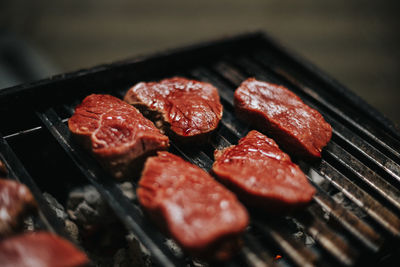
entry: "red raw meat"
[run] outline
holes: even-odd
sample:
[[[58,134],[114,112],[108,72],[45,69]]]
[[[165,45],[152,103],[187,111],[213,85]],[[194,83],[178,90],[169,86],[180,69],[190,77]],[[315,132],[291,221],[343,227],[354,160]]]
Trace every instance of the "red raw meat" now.
[[[228,259],[239,246],[239,236],[246,228],[249,218],[246,210],[238,201],[234,194],[213,179],[207,172],[175,155],[165,152],[158,152],[158,156],[149,158],[146,162],[137,192],[139,201],[151,218],[165,231],[180,244],[182,248],[194,256],[222,260]]]
[[[215,87],[208,83],[177,77],[166,79],[157,82],[139,83],[132,87],[127,93],[124,98],[125,101],[132,104],[157,121],[156,125],[164,128],[180,141],[191,140],[195,139],[200,140],[204,140],[208,133],[216,129],[222,116],[223,108],[220,102],[218,91]]]
[[[309,183],[307,179],[299,167],[293,163],[288,155],[280,150],[278,146],[273,140],[254,130],[245,137],[239,140],[239,144],[224,149],[220,151],[215,150],[215,161],[212,168],[213,173],[225,184],[234,191],[243,202],[251,206],[260,207],[268,211],[277,212],[286,212],[298,207],[303,206],[311,200],[316,190]]]
[[[236,112],[239,118],[271,136],[279,144],[281,148],[295,156],[303,157],[309,159],[315,159],[321,157],[321,151],[323,147],[327,145],[332,135],[332,128],[324,119],[320,113],[306,105],[299,97],[285,87],[257,80],[253,78],[249,78],[241,84],[234,94],[234,101]]]
[[[93,94],[86,97],[81,104],[76,107],[74,115],[69,119],[68,124],[71,131],[84,146],[88,150],[108,169],[115,178],[131,178],[137,176],[141,166],[147,156],[153,154],[158,150],[164,150],[168,148],[169,144],[168,137],[164,135],[156,128],[152,122],[144,117],[136,108],[117,98],[110,95],[103,95]]]
[[[87,256],[76,248],[69,242],[53,234],[42,232],[38,232],[36,233],[32,233],[24,234],[6,239],[0,242],[0,265],[3,267],[79,267],[86,266],[89,262]]]
[[[21,224],[24,218],[22,218],[30,212],[34,211],[37,205],[35,200],[30,191],[25,185],[12,180],[4,179],[0,179],[0,238],[11,234],[17,230]],[[1,260],[0,263],[1,266]]]

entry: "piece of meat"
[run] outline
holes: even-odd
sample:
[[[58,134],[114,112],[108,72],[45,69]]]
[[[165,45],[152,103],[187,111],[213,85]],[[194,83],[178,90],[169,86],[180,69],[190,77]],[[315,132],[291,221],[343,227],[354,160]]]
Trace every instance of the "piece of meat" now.
[[[69,242],[53,234],[45,232],[38,232],[36,233],[29,233],[20,235],[6,239],[0,242],[0,265],[3,267],[79,267],[88,265],[89,261],[86,255],[75,247]]]
[[[93,94],[86,97],[81,104],[76,107],[75,112],[68,122],[69,128],[79,142],[96,157],[105,168],[117,179],[130,178],[139,176],[140,170],[146,157],[153,154],[158,150],[164,150],[168,148],[169,144],[168,137],[164,135],[156,128],[152,122],[144,117],[136,108],[117,98],[110,95],[105,95]]]
[[[238,201],[234,194],[213,179],[207,172],[175,155],[165,152],[158,152],[158,156],[150,158],[146,161],[137,193],[140,204],[158,226],[174,238],[181,247],[193,256],[221,260],[228,259],[240,246],[240,240],[239,235],[245,230],[249,220],[246,209]]]
[[[218,91],[214,86],[208,83],[179,77],[175,77],[155,82],[141,82],[129,89],[124,98],[124,100],[138,108],[153,120],[157,121],[156,125],[168,132],[169,135],[180,141],[205,141],[209,133],[216,129],[223,113],[223,107],[220,102]]]
[[[0,177],[5,176],[3,177],[7,176],[8,172],[7,168],[3,161],[0,160]]]
[[[233,190],[242,201],[250,206],[259,207],[271,212],[288,212],[295,208],[302,207],[311,200],[316,190],[309,183],[307,179],[299,167],[293,163],[288,155],[280,150],[278,146],[273,140],[254,130],[249,132],[247,136],[239,140],[238,144],[224,149],[215,151],[215,161],[212,168],[213,173],[226,185]]]
[[[234,103],[237,115],[241,119],[246,122],[269,135],[286,151],[294,156],[302,157],[311,160],[320,158],[322,148],[327,145],[332,135],[332,128],[324,119],[320,113],[306,105],[298,96],[283,86],[260,81],[253,78],[249,78],[240,85],[235,92],[234,97]]]
[[[0,238],[10,235],[19,230],[25,216],[35,211],[36,211],[36,202],[29,189],[25,185],[12,180],[4,179],[0,179]]]

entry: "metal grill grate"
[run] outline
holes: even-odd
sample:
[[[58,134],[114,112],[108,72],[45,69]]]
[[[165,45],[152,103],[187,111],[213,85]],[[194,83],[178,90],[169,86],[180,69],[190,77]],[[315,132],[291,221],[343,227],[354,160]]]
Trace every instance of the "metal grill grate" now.
[[[305,103],[318,110],[333,127],[333,138],[324,150],[322,160],[314,165],[295,159],[318,191],[309,207],[303,211],[290,216],[274,218],[251,210],[251,225],[244,236],[244,246],[238,256],[225,265],[269,266],[274,265],[326,266],[340,264],[350,266],[371,263],[390,263],[399,261],[397,252],[400,242],[400,196],[398,188],[400,184],[400,138],[396,128],[386,119],[340,85],[307,63],[301,62],[262,34],[249,34],[144,58],[103,66],[57,77],[34,84],[11,88],[0,93],[0,121],[4,126],[0,146],[1,157],[13,171],[13,175],[33,189],[35,196],[40,199],[41,195],[37,184],[43,184],[36,168],[41,169],[43,177],[54,173],[47,171],[46,164],[33,156],[23,156],[25,149],[29,149],[32,133],[49,136],[57,153],[64,154],[65,163],[58,163],[60,168],[68,162],[77,169],[78,179],[85,179],[94,185],[127,228],[134,233],[151,252],[156,263],[163,266],[179,266],[188,264],[188,258],[174,255],[165,244],[165,237],[157,231],[142,213],[138,203],[132,203],[121,193],[115,181],[104,172],[95,160],[74,143],[66,124],[67,118],[72,114],[74,106],[90,93],[107,93],[122,97],[130,86],[141,80],[158,80],[164,77],[179,75],[212,83],[218,88],[224,108],[224,114],[220,125],[208,144],[194,148],[171,143],[170,151],[207,170],[211,168],[214,150],[234,144],[250,130],[248,126],[237,120],[233,111],[233,92],[244,79],[251,77],[284,85],[301,97]],[[48,227],[62,231],[44,203],[38,201]],[[274,259],[277,254],[284,256],[279,260]],[[17,111],[24,115],[10,115]],[[24,164],[30,166],[26,172]],[[19,153],[13,153],[14,146]]]

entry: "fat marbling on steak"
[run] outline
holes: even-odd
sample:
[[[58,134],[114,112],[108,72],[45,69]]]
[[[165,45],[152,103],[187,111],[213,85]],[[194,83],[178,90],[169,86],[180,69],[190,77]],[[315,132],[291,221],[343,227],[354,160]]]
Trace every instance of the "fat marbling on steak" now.
[[[332,135],[332,128],[324,119],[318,111],[309,107],[295,94],[283,86],[256,80],[252,77],[243,82],[235,92],[234,97],[234,101],[236,112],[238,117],[270,136],[286,151],[295,156],[302,157],[306,159],[315,159],[321,157],[321,151],[323,147],[327,145]]]
[[[233,194],[223,186],[217,182],[205,171],[173,154],[166,152],[158,152],[158,157],[147,158],[137,192],[138,198],[140,203],[153,221],[173,238],[182,248],[193,256],[221,260],[228,259],[240,245],[239,235],[243,232],[248,224],[249,218],[246,210]]]
[[[124,98],[125,101],[135,106],[156,121],[156,125],[164,129],[179,141],[187,141],[195,139],[195,140],[204,141],[207,134],[215,130],[222,116],[223,108],[221,104],[217,88],[208,83],[179,77],[175,77],[155,82],[141,82],[129,89]]]
[[[221,182],[231,188],[244,203],[250,206],[262,208],[268,211],[277,212],[286,212],[305,205],[311,200],[316,190],[309,183],[306,177],[298,166],[292,162],[289,156],[280,150],[278,146],[273,140],[254,130],[249,132],[247,136],[239,140],[238,145],[234,145],[224,149],[215,151],[215,161],[212,168],[213,172]]]
[[[152,122],[144,117],[137,109],[123,101],[111,95],[92,94],[88,96],[76,107],[75,112],[68,122],[69,128],[78,141],[97,158],[104,167],[116,178],[130,178],[135,177],[140,170],[143,162],[146,156],[153,154],[158,150],[164,150],[168,148],[169,144],[168,137],[164,135],[156,128]]]
[[[86,255],[75,247],[68,241],[53,234],[45,232],[38,232],[34,233],[27,233],[5,239],[0,242],[0,265],[3,267],[80,267],[87,266],[89,261]]]
[[[37,205],[35,200],[29,189],[25,185],[15,181],[6,179],[0,179],[0,238],[7,236],[17,231],[22,224],[24,216],[36,210]]]

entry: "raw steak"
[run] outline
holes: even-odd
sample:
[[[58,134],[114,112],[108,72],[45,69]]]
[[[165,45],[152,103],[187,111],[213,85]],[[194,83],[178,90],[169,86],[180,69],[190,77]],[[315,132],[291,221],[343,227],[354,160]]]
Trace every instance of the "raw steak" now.
[[[69,242],[53,234],[42,232],[38,232],[36,233],[32,233],[24,234],[6,239],[0,242],[0,265],[3,267],[75,267],[87,266],[89,261],[85,254],[80,251]]]
[[[69,128],[76,137],[103,165],[116,178],[128,178],[137,177],[146,156],[153,154],[158,150],[164,150],[168,148],[169,142],[168,137],[160,133],[160,130],[156,128],[152,122],[144,117],[136,108],[117,98],[110,95],[105,95],[93,94],[86,97],[81,104],[76,107],[74,115],[68,121]]]
[[[268,211],[277,212],[289,211],[296,207],[303,206],[311,200],[316,190],[309,184],[307,179],[298,166],[293,163],[288,155],[280,150],[278,146],[273,140],[258,132],[253,130],[245,137],[239,140],[239,144],[224,149],[220,151],[215,150],[215,161],[212,168],[213,173],[225,184],[234,191],[243,202],[251,206],[260,207]]]
[[[21,225],[24,216],[35,210],[36,206],[36,202],[29,189],[24,185],[15,181],[6,179],[0,179],[0,238],[11,234],[17,230]]]
[[[315,159],[321,157],[321,150],[330,140],[332,133],[332,129],[319,112],[309,107],[296,95],[283,86],[273,84],[257,80],[253,78],[249,78],[241,84],[234,94],[234,100],[236,112],[239,118],[271,136],[284,150],[295,156],[302,157],[309,159]]]
[[[208,83],[177,77],[165,79],[158,82],[142,82],[137,84],[130,89],[125,96],[124,100],[138,108],[143,112],[156,121],[156,125],[166,130],[179,141],[197,140],[204,141],[207,134],[215,130],[222,116],[223,108],[220,102],[218,91],[215,87]]]
[[[214,180],[207,172],[175,155],[165,152],[159,152],[157,157],[152,157],[147,160],[142,175],[137,192],[139,202],[154,221],[165,231],[180,244],[182,248],[194,256],[222,260],[228,259],[239,246],[239,234],[244,231],[248,223],[249,218],[246,210],[238,201],[234,194]]]

